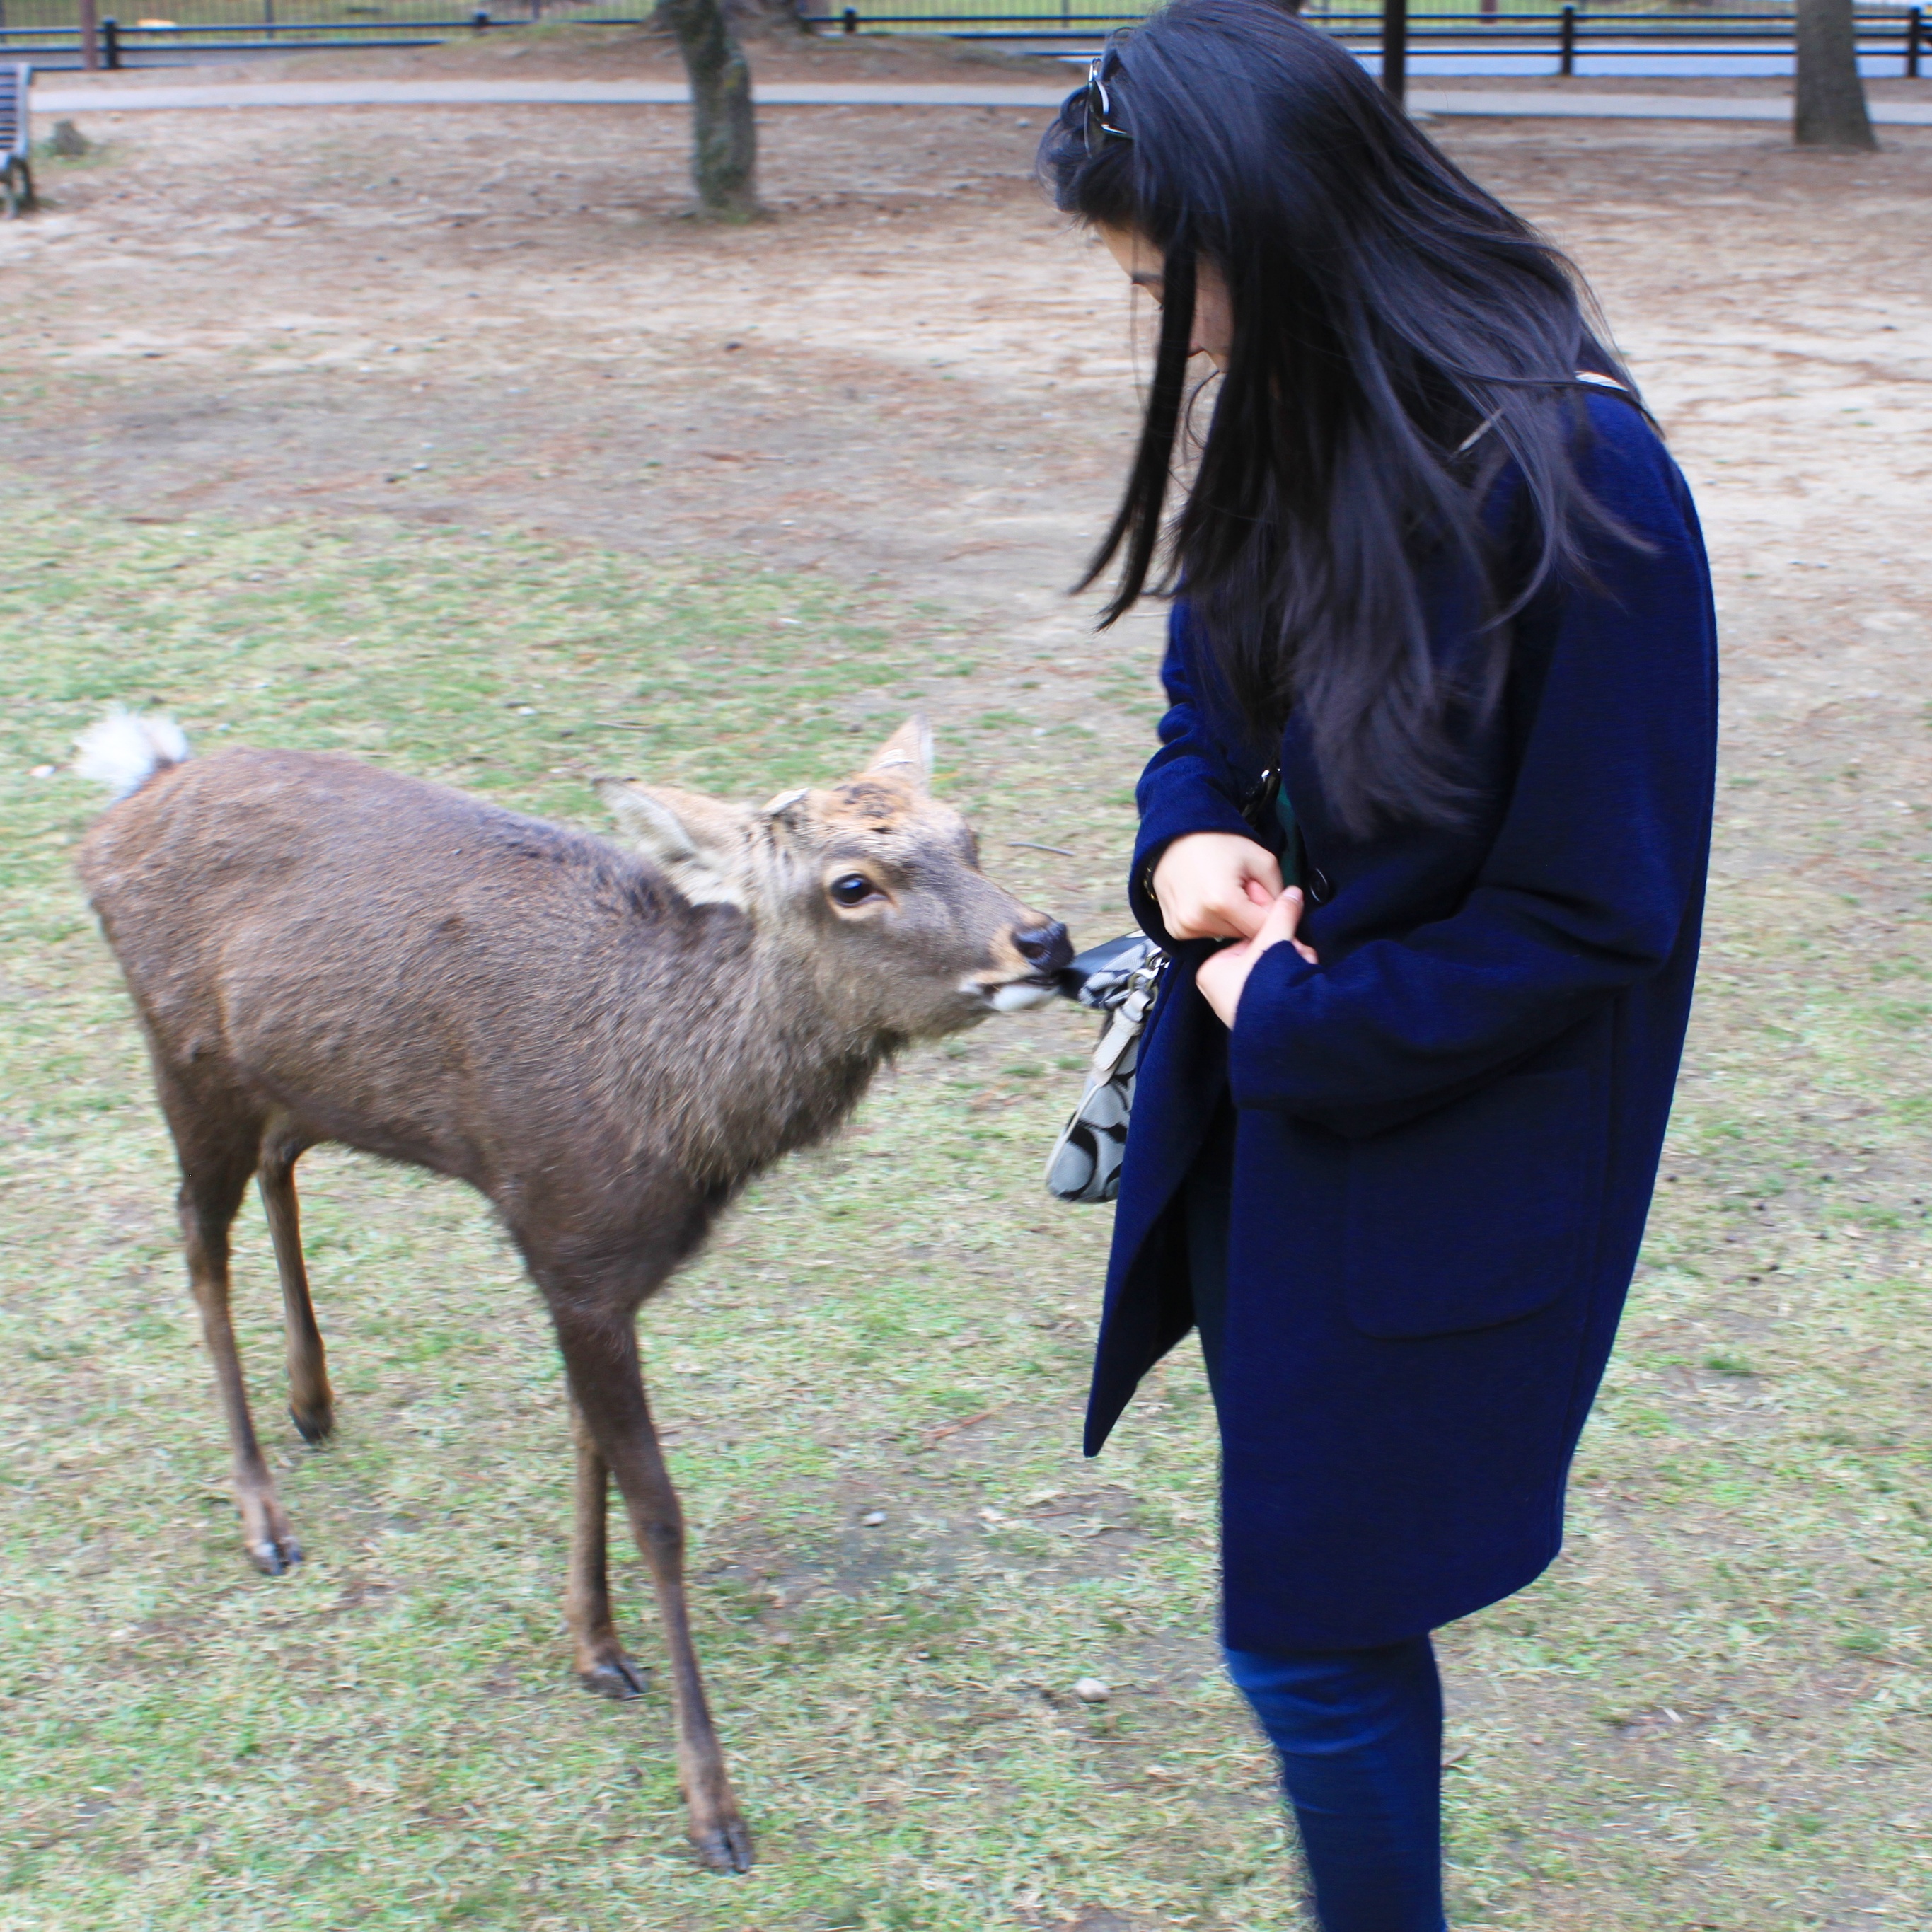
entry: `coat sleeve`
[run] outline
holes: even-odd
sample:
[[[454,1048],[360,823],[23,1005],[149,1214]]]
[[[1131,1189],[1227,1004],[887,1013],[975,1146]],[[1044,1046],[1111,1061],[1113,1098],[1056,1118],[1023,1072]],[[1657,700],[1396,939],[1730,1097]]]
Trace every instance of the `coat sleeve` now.
[[[1244,988],[1230,1043],[1231,1094],[1238,1107],[1277,1110],[1351,1136],[1396,1125],[1468,1090],[1556,1037],[1603,1002],[1662,968],[1700,901],[1709,845],[1715,738],[1714,622],[1705,554],[1687,490],[1648,430],[1600,442],[1584,479],[1642,542],[1604,536],[1588,544],[1592,579],[1552,592],[1522,622],[1543,670],[1505,818],[1472,888],[1455,914],[1397,938],[1372,941],[1329,966],[1307,964],[1286,944],[1271,947],[1257,962]]]
[[[1142,929],[1170,950],[1178,944],[1165,928],[1157,901],[1143,884],[1150,867],[1168,843],[1189,833],[1208,831],[1226,832],[1252,839],[1255,832],[1240,808],[1244,783],[1206,727],[1190,658],[1188,613],[1184,602],[1173,606],[1161,678],[1170,704],[1157,729],[1161,746],[1146,765],[1136,790],[1139,822],[1130,880],[1130,905]]]

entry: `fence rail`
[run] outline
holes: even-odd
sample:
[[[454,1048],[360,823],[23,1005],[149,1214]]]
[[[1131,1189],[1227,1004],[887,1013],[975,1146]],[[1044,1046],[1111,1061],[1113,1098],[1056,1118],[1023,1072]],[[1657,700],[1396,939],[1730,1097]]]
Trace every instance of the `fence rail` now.
[[[96,30],[99,65],[111,70],[152,64],[152,56],[169,61],[218,52],[288,51],[323,47],[398,48],[436,45],[463,34],[524,23],[520,20],[479,11],[465,16],[360,21],[292,20],[154,24],[152,22],[123,22],[114,16],[100,19]],[[68,65],[86,57],[84,29],[0,28],[0,58],[33,59],[43,66],[68,56]],[[647,16],[626,20],[600,19],[592,25],[643,26]]]
[[[184,0],[179,10],[200,18],[85,20],[94,11],[39,0],[0,0],[0,58],[30,58],[43,65],[123,68],[177,62],[201,56],[328,46],[410,47],[551,20],[621,28],[647,24],[635,0],[616,0],[623,12],[544,0],[495,0],[454,16],[446,0],[305,1],[303,18],[278,18],[276,0]],[[1580,60],[1604,55],[1793,56],[1794,22],[1790,7],[1748,11],[1644,10],[1569,4],[1546,11],[1521,10],[1521,0],[1480,0],[1479,10],[1450,10],[1456,0],[1409,0],[1404,38],[1407,51],[1552,57],[1559,75],[1574,75]],[[801,14],[802,24],[818,32],[849,34],[905,32],[1022,43],[1048,55],[1096,44],[1107,32],[1144,16],[1144,8],[1076,13],[1074,0],[1046,1],[1037,10],[872,14],[851,6],[835,13]],[[1924,8],[1863,8],[1855,17],[1861,63],[1898,62],[1898,74],[1919,79],[1926,64]],[[1304,16],[1352,45],[1379,41],[1387,29],[1386,13],[1312,5]],[[43,16],[29,25],[20,17],[31,10]]]
[[[1412,0],[1406,16],[1406,45],[1466,53],[1554,54],[1560,75],[1574,76],[1578,59],[1596,53],[1635,53],[1693,57],[1718,54],[1796,57],[1792,11],[1646,13],[1592,10],[1574,4],[1545,12],[1503,11],[1494,4],[1462,13],[1415,6]],[[956,37],[1018,41],[1053,47],[1090,45],[1106,32],[1142,16],[1136,14],[1076,14],[1069,1],[1060,14],[868,14],[850,7],[836,14],[805,16],[808,25],[822,31],[860,34],[922,29]],[[1864,10],[1855,16],[1860,60],[1898,59],[1904,77],[1922,78],[1928,38],[1922,7]],[[1386,30],[1386,10],[1354,11],[1320,7],[1304,9],[1304,16],[1348,43],[1380,41]]]

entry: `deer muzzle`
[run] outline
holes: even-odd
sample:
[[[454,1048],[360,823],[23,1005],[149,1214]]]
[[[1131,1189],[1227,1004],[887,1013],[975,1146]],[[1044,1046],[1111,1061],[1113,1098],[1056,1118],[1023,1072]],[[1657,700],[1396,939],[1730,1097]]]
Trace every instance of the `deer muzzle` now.
[[[994,1012],[1012,1012],[1041,1004],[1053,997],[1058,987],[1059,976],[1074,957],[1070,936],[1064,922],[1052,920],[1011,931],[996,951],[1012,956],[1011,966],[1004,960],[991,973],[976,976],[973,984]]]

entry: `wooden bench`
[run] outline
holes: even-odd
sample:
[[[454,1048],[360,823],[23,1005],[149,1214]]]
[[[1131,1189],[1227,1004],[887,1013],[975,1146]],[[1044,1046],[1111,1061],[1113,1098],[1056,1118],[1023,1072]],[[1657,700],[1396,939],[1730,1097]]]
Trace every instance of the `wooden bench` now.
[[[31,169],[28,90],[32,68],[26,64],[0,62],[0,196],[6,218],[11,218],[35,206],[35,197]]]

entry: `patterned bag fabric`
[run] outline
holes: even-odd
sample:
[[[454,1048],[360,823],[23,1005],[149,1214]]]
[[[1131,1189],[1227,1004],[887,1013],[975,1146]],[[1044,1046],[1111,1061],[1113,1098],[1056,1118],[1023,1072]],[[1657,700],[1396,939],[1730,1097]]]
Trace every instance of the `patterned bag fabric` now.
[[[1045,1173],[1047,1190],[1058,1198],[1071,1202],[1100,1202],[1116,1198],[1134,1093],[1139,1041],[1169,956],[1154,940],[1136,931],[1078,955],[1060,976],[1060,990],[1078,1003],[1110,1016],[1090,1066],[1081,1100],[1054,1145]],[[1300,833],[1277,769],[1269,768],[1250,788],[1241,809],[1259,841],[1280,856],[1285,883],[1300,886],[1307,869]]]
[[[1049,1192],[1070,1203],[1112,1201],[1117,1195],[1135,1084],[1139,1040],[1168,956],[1151,939],[1137,932],[1092,949],[1076,958],[1063,975],[1063,989],[1079,1004],[1108,1016],[1087,1075],[1081,1099],[1052,1148],[1044,1178]]]

